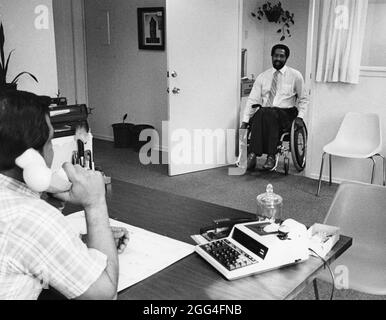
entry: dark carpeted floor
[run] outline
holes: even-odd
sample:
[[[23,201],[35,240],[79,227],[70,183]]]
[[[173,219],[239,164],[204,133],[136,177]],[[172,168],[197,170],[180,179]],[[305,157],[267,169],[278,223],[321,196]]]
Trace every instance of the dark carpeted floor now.
[[[113,143],[94,139],[94,149],[96,165],[101,167],[105,173],[113,178],[140,185],[213,203],[253,213],[256,213],[256,196],[265,192],[267,184],[273,184],[274,192],[282,196],[284,200],[283,211],[283,219],[292,218],[307,225],[311,225],[316,222],[323,222],[338,186],[334,184],[331,188],[328,184],[323,184],[320,198],[315,196],[317,182],[299,175],[291,171],[289,176],[279,173],[263,173],[258,171],[241,176],[228,176],[228,168],[222,168],[174,177],[168,177],[168,165],[153,165],[145,166],[140,164],[137,153],[129,149],[115,149]],[[363,294],[350,290],[342,290],[335,293],[335,299],[348,299],[352,300],[367,299],[386,299],[386,297],[380,297]],[[320,299],[328,299],[331,291],[331,285],[319,280]],[[299,295],[297,299],[314,299],[313,287],[309,286]]]

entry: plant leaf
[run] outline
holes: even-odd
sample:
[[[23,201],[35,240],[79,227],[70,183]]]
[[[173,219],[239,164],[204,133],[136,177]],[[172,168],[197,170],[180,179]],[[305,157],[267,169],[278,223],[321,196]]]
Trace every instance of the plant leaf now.
[[[3,46],[5,41],[4,30],[3,25],[4,24],[0,23],[0,45]]]
[[[9,53],[6,64],[4,68],[5,78],[8,72],[8,67],[10,58],[14,50],[13,50]]]
[[[38,81],[36,77],[32,74],[28,72],[22,72],[18,74],[11,82],[11,84],[13,84],[17,82],[20,77],[21,76],[25,74],[29,75],[31,77],[38,83]]]
[[[5,40],[4,31],[2,23],[0,25],[0,53],[1,65],[3,69],[4,67],[5,61],[4,50],[4,46]]]

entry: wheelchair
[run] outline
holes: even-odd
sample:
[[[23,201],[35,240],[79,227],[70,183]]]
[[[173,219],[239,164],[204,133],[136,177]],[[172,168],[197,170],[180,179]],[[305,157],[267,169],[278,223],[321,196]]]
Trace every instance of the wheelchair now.
[[[277,150],[277,155],[275,169],[272,171],[276,171],[281,157],[283,158],[284,172],[286,176],[289,174],[290,162],[290,153],[294,166],[299,173],[305,170],[306,165],[307,145],[308,133],[307,128],[303,120],[299,121],[299,118],[298,121],[294,120],[290,128],[288,128],[281,133],[281,138],[278,145]],[[250,150],[249,147],[250,143],[251,131],[251,124],[248,127],[248,132],[247,149],[249,154]]]

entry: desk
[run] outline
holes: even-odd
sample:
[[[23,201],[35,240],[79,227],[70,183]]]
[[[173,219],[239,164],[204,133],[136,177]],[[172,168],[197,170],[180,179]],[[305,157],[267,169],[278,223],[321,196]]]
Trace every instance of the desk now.
[[[228,300],[293,299],[312,281],[323,267],[323,263],[319,259],[312,257],[304,263],[265,273],[240,279],[235,281],[228,281],[205,261],[196,254],[192,254],[186,258],[143,281],[119,293],[119,299],[156,300]],[[113,180],[111,188],[107,196],[110,217],[132,225],[188,243],[195,244],[189,235],[198,234],[200,227],[211,224],[213,219],[228,217],[232,218],[251,217],[250,213],[220,206],[193,199],[155,190],[124,182]],[[334,261],[352,245],[352,239],[342,235],[340,240],[326,258],[330,262]],[[65,213],[74,212],[74,208],[66,208]]]

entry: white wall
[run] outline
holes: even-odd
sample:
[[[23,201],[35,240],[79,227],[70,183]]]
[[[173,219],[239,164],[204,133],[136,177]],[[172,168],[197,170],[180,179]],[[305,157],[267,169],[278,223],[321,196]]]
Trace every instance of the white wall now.
[[[367,26],[365,35],[365,39],[363,48],[362,65],[367,66],[379,66],[386,67],[386,32],[379,32],[386,29],[386,0],[370,0],[368,10]]]
[[[55,30],[58,78],[58,85],[61,96],[67,98],[68,104],[83,103],[88,103],[87,91],[85,43],[85,36],[83,10],[83,0],[53,0],[53,6]]]
[[[91,118],[91,124],[94,136],[112,140],[113,134],[111,124],[122,121],[122,117],[125,113],[129,114],[128,122],[152,124],[161,133],[161,122],[168,120],[167,95],[167,80],[166,76],[167,68],[166,51],[147,51],[138,49],[137,18],[137,7],[165,7],[165,0],[86,0],[85,5],[88,73],[89,106],[95,109]],[[110,24],[111,44],[107,45],[106,11],[110,13]]]
[[[259,21],[251,15],[251,12],[256,12],[257,5],[258,1],[254,0],[244,0],[243,17],[243,32],[242,47],[247,49],[248,54],[247,59],[247,71],[246,75],[251,79],[251,74],[253,74],[255,78],[264,71],[264,66],[263,57],[264,53],[265,23]]]
[[[275,44],[282,43],[288,46],[291,50],[291,56],[288,62],[288,65],[300,71],[305,77],[305,72],[306,66],[305,62],[307,43],[309,6],[310,0],[281,0],[284,10],[288,10],[294,14],[295,25],[290,27],[292,38],[287,37],[284,42],[280,42],[281,34],[278,34],[279,25],[268,22],[264,15],[261,21],[251,16],[251,12],[257,12],[257,8],[262,6],[267,1],[261,0],[244,0],[243,43],[243,48],[248,48],[248,70],[247,75],[255,74],[255,76],[266,70],[272,66],[271,57],[271,49]]]
[[[13,0],[11,1],[1,1],[0,6],[0,19],[3,23],[5,36],[5,50],[7,55],[13,49],[15,49],[10,61],[9,70],[8,81],[10,81],[19,73],[23,71],[27,71],[35,75],[40,82],[37,83],[27,75],[22,76],[18,82],[18,89],[32,92],[44,95],[55,96],[58,87],[57,82],[57,76],[56,59],[52,5],[52,0]],[[37,29],[35,26],[35,20],[40,17],[40,13],[35,13],[35,9],[39,6],[43,6],[47,9],[48,25],[48,29]]]

